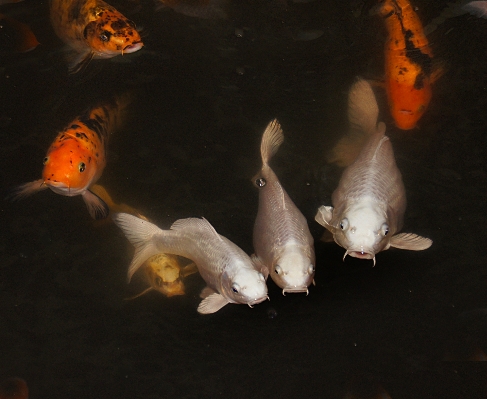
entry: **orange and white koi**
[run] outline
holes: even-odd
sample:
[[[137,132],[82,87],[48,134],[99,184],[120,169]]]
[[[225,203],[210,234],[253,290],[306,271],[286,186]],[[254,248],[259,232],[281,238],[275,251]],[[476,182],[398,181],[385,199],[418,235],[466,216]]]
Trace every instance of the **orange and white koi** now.
[[[94,58],[111,58],[118,55],[136,52],[144,46],[139,34],[136,29],[135,23],[128,19],[113,7],[101,0],[50,0],[50,13],[52,25],[57,35],[67,44],[76,51],[77,55],[69,65],[70,73],[76,73],[84,67]]]
[[[421,21],[408,0],[382,0],[376,10],[384,17],[388,35],[385,47],[385,83],[390,111],[397,127],[404,130],[413,129],[426,110],[430,102],[432,95],[433,54],[423,30]]]
[[[113,104],[98,106],[90,109],[80,116],[76,118],[65,128],[60,132],[48,150],[43,162],[44,166],[41,179],[22,185],[13,190],[9,197],[14,200],[21,199],[48,188],[58,194],[66,196],[74,196],[81,195],[91,216],[95,219],[100,219],[108,216],[109,210],[107,204],[89,189],[101,176],[106,164],[106,148],[110,134],[120,125],[123,115],[123,111],[128,101],[124,98],[115,101]]]

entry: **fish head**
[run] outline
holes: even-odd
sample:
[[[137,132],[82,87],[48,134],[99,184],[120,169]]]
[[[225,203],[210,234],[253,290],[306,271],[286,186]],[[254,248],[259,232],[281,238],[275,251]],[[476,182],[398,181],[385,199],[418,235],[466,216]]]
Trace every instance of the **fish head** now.
[[[88,23],[83,32],[84,37],[87,43],[96,55],[102,57],[112,57],[120,54],[136,52],[143,47],[143,43],[139,34],[136,29],[135,23],[125,17],[117,11],[105,9],[100,7],[96,12],[97,19]]]
[[[382,211],[379,207],[366,206],[362,206],[347,210],[337,220],[334,237],[336,243],[346,249],[345,257],[347,255],[362,259],[373,259],[375,264],[375,255],[381,251],[389,248],[389,242],[394,232],[391,229],[387,213]]]
[[[53,191],[62,195],[71,196],[80,194],[88,188],[95,178],[100,172],[100,164],[96,161],[94,156],[88,151],[82,149],[77,141],[72,139],[67,139],[62,142],[62,144],[51,150],[44,159],[43,178],[44,184],[48,185]]]
[[[181,268],[176,257],[172,255],[163,254],[159,254],[147,259],[145,266],[145,271],[151,285],[154,289],[169,297],[177,295],[184,295],[185,291],[183,281],[181,280],[180,273]]]
[[[229,298],[232,302],[242,304],[247,304],[251,307],[256,304],[268,299],[267,288],[263,274],[254,269],[244,268],[239,268],[237,272],[231,276],[226,273],[223,274],[222,279],[222,285],[225,296]]]
[[[278,257],[276,261],[272,266],[270,274],[272,279],[279,287],[283,289],[283,294],[290,293],[308,293],[308,286],[313,282],[315,271],[315,261],[314,252],[308,248],[301,246],[292,246],[284,250]]]

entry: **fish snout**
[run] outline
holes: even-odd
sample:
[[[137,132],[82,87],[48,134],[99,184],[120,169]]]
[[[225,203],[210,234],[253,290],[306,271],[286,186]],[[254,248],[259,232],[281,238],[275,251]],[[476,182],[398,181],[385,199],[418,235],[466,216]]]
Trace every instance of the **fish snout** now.
[[[258,298],[248,302],[248,306],[252,308],[253,306],[262,302],[266,300],[270,300],[268,296],[268,295],[263,296],[265,297]]]
[[[375,253],[372,251],[367,251],[363,249],[365,248],[361,248],[357,250],[354,250],[350,249],[346,251],[343,257],[343,261],[344,261],[347,255],[357,258],[362,259],[372,259],[374,263],[374,267],[376,263],[375,257]]]
[[[295,286],[293,287],[287,287],[283,288],[282,293],[285,297],[286,293],[306,293],[307,296],[309,293],[308,287],[304,286],[299,287]]]
[[[123,48],[122,53],[131,53],[135,52],[139,50],[143,47],[143,44],[141,40],[139,41],[135,41],[130,44],[127,45]]]

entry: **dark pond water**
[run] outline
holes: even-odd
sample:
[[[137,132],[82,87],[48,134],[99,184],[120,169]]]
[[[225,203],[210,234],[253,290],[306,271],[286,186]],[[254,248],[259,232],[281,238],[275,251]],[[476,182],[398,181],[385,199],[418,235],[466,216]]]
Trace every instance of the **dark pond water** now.
[[[342,398],[355,389],[365,398],[378,383],[394,398],[479,398],[487,396],[487,372],[478,362],[459,362],[487,352],[487,154],[487,20],[467,15],[449,19],[429,36],[435,55],[445,72],[435,84],[432,103],[416,130],[404,132],[394,127],[381,87],[376,89],[382,119],[386,122],[409,199],[404,229],[432,238],[434,245],[424,252],[392,250],[377,255],[377,265],[348,257],[343,263],[343,248],[319,240],[324,229],[313,221],[318,205],[329,204],[342,170],[326,163],[325,154],[347,129],[346,106],[348,88],[357,75],[376,80],[383,76],[385,30],[381,18],[368,16],[375,2],[349,1],[233,0],[227,20],[201,20],[166,10],[155,13],[152,1],[112,1],[113,5],[143,28],[145,47],[137,53],[91,64],[81,76],[68,77],[60,43],[50,27],[47,2],[27,1],[2,7],[1,12],[28,23],[42,45],[25,55],[2,50],[0,62],[0,175],[3,190],[40,178],[45,152],[59,130],[87,107],[126,90],[135,94],[128,122],[110,138],[107,166],[99,182],[119,201],[130,205],[165,229],[178,218],[205,216],[220,233],[252,254],[252,229],[257,210],[258,193],[249,180],[260,167],[259,141],[266,124],[276,116],[283,126],[286,140],[271,164],[283,185],[308,220],[317,248],[316,284],[308,295],[283,295],[273,281],[268,281],[270,300],[251,308],[232,304],[206,317],[196,312],[204,282],[197,274],[186,278],[186,295],[167,298],[154,291],[132,301],[123,301],[146,286],[138,279],[127,285],[126,272],[131,259],[131,246],[116,225],[92,221],[80,197],[68,198],[46,191],[19,202],[0,202],[0,379],[18,375],[28,382],[32,398]],[[448,2],[417,0],[418,12],[425,23],[438,16]],[[324,34],[313,39],[316,29]]]

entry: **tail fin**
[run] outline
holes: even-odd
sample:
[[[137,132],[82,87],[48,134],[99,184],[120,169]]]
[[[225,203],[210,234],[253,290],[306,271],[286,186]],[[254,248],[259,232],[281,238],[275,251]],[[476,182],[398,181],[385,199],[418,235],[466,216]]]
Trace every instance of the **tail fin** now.
[[[135,253],[128,270],[128,281],[129,283],[133,275],[143,263],[147,259],[161,252],[157,247],[154,240],[155,236],[160,234],[163,230],[151,223],[140,218],[124,213],[116,213],[112,215],[112,219],[117,226],[122,230],[127,238],[135,248]]]
[[[277,119],[275,119],[269,123],[264,132],[262,137],[261,146],[261,155],[263,164],[267,165],[272,157],[278,150],[280,146],[284,141],[284,137],[283,132],[279,123]]]
[[[349,91],[348,102],[348,117],[350,126],[350,130],[348,134],[340,139],[328,156],[328,162],[337,164],[338,166],[345,167],[353,163],[360,152],[366,140],[378,130],[377,122],[379,111],[376,99],[370,83],[363,79],[358,78]]]

